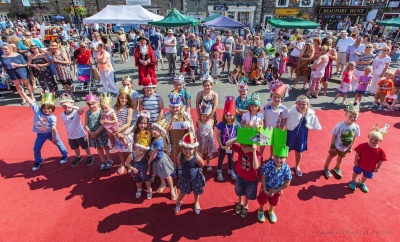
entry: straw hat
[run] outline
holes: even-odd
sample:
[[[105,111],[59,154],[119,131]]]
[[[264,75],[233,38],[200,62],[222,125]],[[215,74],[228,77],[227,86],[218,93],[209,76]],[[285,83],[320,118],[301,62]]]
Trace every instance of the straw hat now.
[[[171,29],[169,29],[167,33],[170,34],[168,33],[172,33],[173,35],[173,30]]]
[[[54,42],[51,42],[50,44],[50,48],[59,48],[59,47],[58,43]]]

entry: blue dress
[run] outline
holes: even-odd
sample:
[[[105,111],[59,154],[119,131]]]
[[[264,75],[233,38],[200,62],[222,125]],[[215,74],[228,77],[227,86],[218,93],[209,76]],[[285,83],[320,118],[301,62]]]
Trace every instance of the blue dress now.
[[[302,152],[307,150],[308,136],[308,129],[305,125],[307,120],[303,117],[300,122],[298,126],[293,130],[292,131],[288,130],[287,135],[287,146],[289,147],[289,151],[294,150],[298,152]]]
[[[11,80],[28,79],[28,72],[26,67],[21,67],[13,68],[11,63],[22,64],[26,64],[27,62],[23,55],[18,54],[17,56],[13,57],[7,57],[3,56],[2,59],[3,66],[5,67],[7,73],[10,77]]]

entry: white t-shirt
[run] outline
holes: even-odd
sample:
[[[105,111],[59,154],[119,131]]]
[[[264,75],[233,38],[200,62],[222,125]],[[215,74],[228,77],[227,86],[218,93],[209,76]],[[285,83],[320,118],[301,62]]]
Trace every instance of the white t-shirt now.
[[[262,113],[258,113],[255,115],[251,115],[250,112],[249,112],[242,114],[242,121],[244,120],[246,125],[249,125],[251,121],[253,125],[257,123],[258,124],[263,120],[263,116]]]
[[[392,95],[389,94],[385,96],[385,101],[388,103],[392,103],[393,101],[397,101],[398,97],[398,96],[399,95],[395,94]]]
[[[287,119],[288,117],[288,111],[286,107],[282,105],[279,105],[274,111],[271,104],[267,104],[263,109],[262,112],[264,119],[264,127],[272,127],[279,128],[283,119]]]
[[[360,129],[358,125],[354,123],[349,126],[344,123],[345,122],[340,122],[340,123],[336,125],[332,132],[333,135],[336,135],[335,145],[336,149],[340,151],[344,151],[348,150],[354,139],[356,137],[360,136]]]
[[[374,59],[372,64],[373,70],[373,74],[376,75],[380,75],[384,69],[385,68],[385,64],[391,62],[391,58],[388,56],[383,57],[385,58],[380,59],[379,56]]]
[[[184,34],[182,34],[179,39],[179,44],[182,45],[185,43],[186,38]]]
[[[295,48],[294,48],[290,55],[296,57],[300,57],[301,50],[299,50]],[[296,41],[293,44],[298,47],[298,48],[303,49],[305,45],[305,42],[300,42],[300,43]]]
[[[347,51],[347,47],[355,42],[353,38],[349,37],[344,38],[346,39],[340,39],[337,44],[336,46],[337,46],[339,52],[341,52],[346,53]]]
[[[98,46],[98,44],[102,43],[100,39],[99,41],[93,40],[90,45],[91,48],[96,49]],[[93,51],[93,58],[95,58],[96,60],[98,53],[98,52]]]
[[[165,36],[164,39],[164,44],[168,44],[172,43],[173,40],[177,45],[177,41],[175,36],[173,36],[170,38],[169,36]],[[177,50],[176,45],[175,46],[171,47],[165,47],[165,52],[168,53],[177,53]]]
[[[225,53],[231,53],[232,51],[233,45],[235,42],[233,37],[231,35],[228,39],[225,35],[225,37],[223,37],[221,42],[224,44],[225,48]]]
[[[83,127],[81,123],[80,116],[78,112],[78,110],[73,110],[70,114],[66,114],[64,111],[61,115],[61,117],[66,127],[68,140],[69,139],[78,139],[86,136],[86,134]]]

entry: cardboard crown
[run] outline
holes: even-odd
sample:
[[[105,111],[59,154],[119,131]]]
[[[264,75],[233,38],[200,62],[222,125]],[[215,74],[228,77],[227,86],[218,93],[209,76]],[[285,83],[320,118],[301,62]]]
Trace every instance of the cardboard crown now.
[[[43,92],[42,93],[42,97],[41,102],[43,106],[43,104],[50,105],[55,105],[55,96],[54,92],[48,92],[48,90],[47,90]]]

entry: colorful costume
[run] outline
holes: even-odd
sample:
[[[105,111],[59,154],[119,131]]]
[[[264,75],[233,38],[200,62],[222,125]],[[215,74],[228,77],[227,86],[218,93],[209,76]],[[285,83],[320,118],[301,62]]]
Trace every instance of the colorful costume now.
[[[156,78],[155,68],[156,64],[156,59],[153,50],[149,45],[149,40],[146,38],[141,36],[138,39],[139,42],[141,39],[145,39],[148,43],[145,45],[138,45],[135,49],[134,54],[135,52],[135,64],[138,68],[138,75],[139,85],[142,85],[142,82],[143,78],[149,76],[153,78]],[[149,62],[148,63],[147,65],[140,63],[140,60],[145,61]]]

